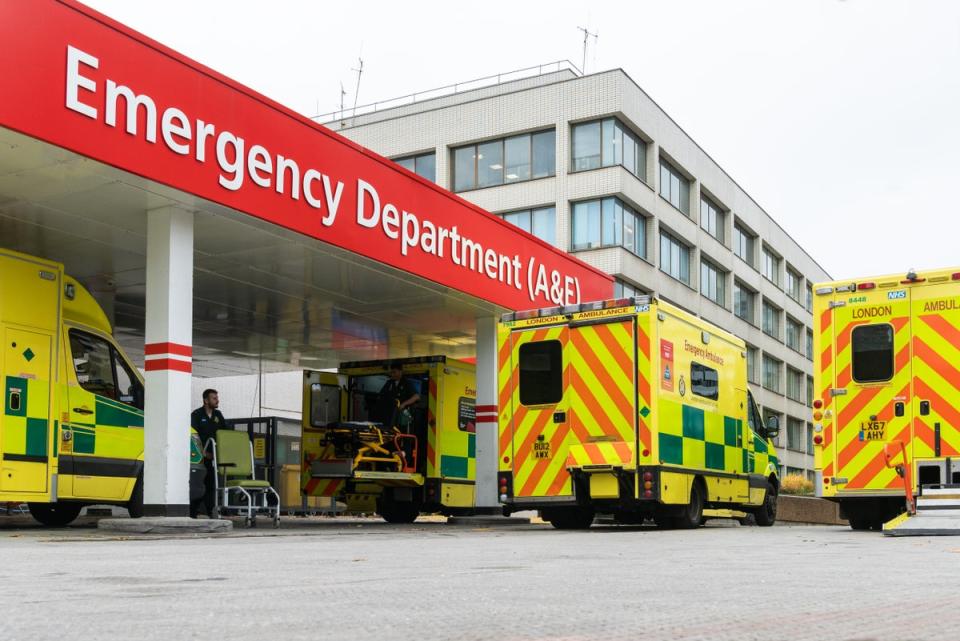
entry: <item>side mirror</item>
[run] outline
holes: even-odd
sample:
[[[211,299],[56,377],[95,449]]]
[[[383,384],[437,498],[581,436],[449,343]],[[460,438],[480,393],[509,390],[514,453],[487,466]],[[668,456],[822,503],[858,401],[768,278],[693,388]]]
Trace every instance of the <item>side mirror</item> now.
[[[778,436],[780,428],[779,419],[776,415],[772,415],[767,418],[766,427],[766,437],[772,439]]]

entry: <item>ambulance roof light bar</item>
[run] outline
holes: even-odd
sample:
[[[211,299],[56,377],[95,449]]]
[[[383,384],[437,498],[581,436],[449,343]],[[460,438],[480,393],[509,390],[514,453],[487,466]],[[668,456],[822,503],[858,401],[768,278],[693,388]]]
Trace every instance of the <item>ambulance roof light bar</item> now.
[[[653,296],[647,295],[602,300],[562,306],[556,306],[505,313],[501,315],[501,322],[508,322],[561,315],[566,316],[582,312],[631,307],[650,304]]]

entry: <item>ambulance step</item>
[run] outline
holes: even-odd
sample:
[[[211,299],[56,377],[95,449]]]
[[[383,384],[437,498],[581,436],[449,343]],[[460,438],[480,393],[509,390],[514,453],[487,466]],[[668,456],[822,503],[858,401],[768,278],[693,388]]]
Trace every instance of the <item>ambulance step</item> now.
[[[888,536],[960,536],[960,509],[942,509],[940,510],[930,510],[912,515],[904,513],[883,525],[883,535]]]
[[[930,485],[921,487],[921,494],[917,497],[916,506],[918,511],[925,510],[960,510],[960,485]]]

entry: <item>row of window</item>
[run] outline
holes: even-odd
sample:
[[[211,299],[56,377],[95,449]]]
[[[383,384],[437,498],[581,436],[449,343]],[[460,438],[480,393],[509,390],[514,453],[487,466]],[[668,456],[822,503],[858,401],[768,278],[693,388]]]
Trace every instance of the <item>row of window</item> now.
[[[784,325],[785,330],[783,340],[788,347],[812,360],[813,356],[813,334],[811,329],[807,328],[799,321],[787,315]],[[734,301],[733,310],[735,315],[748,323],[756,325],[756,299],[758,294],[744,285],[738,280],[734,280]],[[781,341],[781,320],[784,315],[783,310],[764,298],[762,302],[761,328],[764,333],[776,339]]]
[[[763,353],[758,369],[758,357],[760,353],[758,349],[747,345],[747,368],[748,380],[752,383],[761,385],[766,389],[781,394],[785,394],[789,399],[812,406],[814,394],[812,377],[808,376],[801,371],[786,364],[786,382],[784,391],[784,362],[767,353]]]
[[[556,139],[555,128],[453,148],[453,190],[458,192],[551,176],[556,174]],[[617,119],[612,118],[576,124],[572,127],[572,171],[581,171],[620,165],[646,183],[647,143]],[[756,254],[759,237],[737,220],[733,227],[732,249],[734,254],[761,272],[763,276],[808,310],[812,311],[812,287],[797,270],[783,264],[783,259],[765,244],[760,247],[759,265]],[[574,206],[574,236],[572,246],[574,250],[621,245],[639,256],[646,257],[645,231],[631,232],[627,218],[622,216],[619,222],[600,213],[598,201]],[[659,159],[659,195],[685,215],[690,216],[690,179],[665,157]],[[700,227],[725,245],[726,211],[706,194],[700,194]],[[396,159],[398,163],[431,180],[436,180],[436,161],[434,152]],[[672,262],[666,273],[689,273],[689,264],[685,268]],[[633,211],[634,229],[639,229],[643,217]],[[688,284],[690,278],[679,278]]]

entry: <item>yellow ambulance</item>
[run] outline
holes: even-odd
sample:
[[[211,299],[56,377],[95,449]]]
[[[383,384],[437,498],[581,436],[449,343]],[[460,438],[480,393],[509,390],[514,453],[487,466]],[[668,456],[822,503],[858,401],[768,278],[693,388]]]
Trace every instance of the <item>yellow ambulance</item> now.
[[[557,528],[588,528],[597,514],[610,514],[620,523],[640,523],[650,518],[662,527],[699,527],[705,509],[749,511],[760,525],[774,524],[779,480],[777,457],[771,440],[780,430],[775,416],[765,427],[747,384],[746,346],[742,340],[655,297],[644,296],[505,314],[499,326],[499,494],[506,513],[534,509]]]
[[[27,503],[32,515],[44,525],[63,526],[74,520],[86,504],[113,504],[127,507],[133,517],[143,515],[143,379],[111,335],[111,326],[101,308],[81,284],[64,273],[63,264],[0,248],[0,371],[3,377],[3,413],[0,417],[0,503]],[[191,486],[193,496],[202,485],[203,468],[198,438],[193,434],[191,452]]]
[[[821,283],[814,287],[814,450],[817,495],[838,502],[842,513],[853,529],[880,529],[882,524],[905,510],[907,494],[913,499],[926,487],[960,483],[960,337],[960,269],[943,269]]]
[[[313,371],[304,371],[301,484],[302,493],[309,497],[323,497],[344,503],[347,513],[376,513],[390,523],[411,523],[422,513],[465,514],[472,511],[474,503],[476,432],[476,389],[474,364],[441,356],[427,356],[389,361],[383,360],[343,363],[336,374]],[[376,410],[391,364],[397,364],[419,398],[409,411],[408,424],[400,428],[379,422]]]

